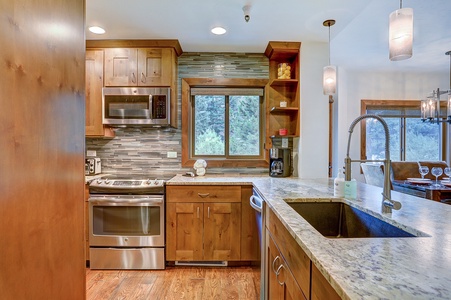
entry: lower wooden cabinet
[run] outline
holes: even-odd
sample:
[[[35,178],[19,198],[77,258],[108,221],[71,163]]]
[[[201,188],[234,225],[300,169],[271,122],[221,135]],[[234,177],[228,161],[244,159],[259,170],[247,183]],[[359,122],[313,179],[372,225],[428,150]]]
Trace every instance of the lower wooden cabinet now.
[[[325,299],[330,300],[337,300],[341,298],[325,278],[314,264],[312,264],[312,268],[311,289],[311,300],[321,300]]]
[[[268,299],[300,299],[323,300],[330,300],[341,299],[337,293],[326,279],[312,262],[303,250],[297,243],[273,211],[267,205],[264,223],[267,229],[266,237],[267,249],[265,266],[268,286],[267,289]]]
[[[240,240],[235,238],[239,235],[240,228],[241,210],[241,203],[167,203],[167,225],[168,230],[167,235],[167,260],[186,261],[197,261],[202,260],[207,261],[240,260]]]
[[[276,246],[271,236],[267,239],[268,245],[268,261],[267,263],[269,267],[268,272],[268,295],[270,300],[288,299],[297,300],[306,299],[302,291],[292,273],[289,266]]]
[[[166,261],[256,261],[260,260],[258,235],[255,216],[249,204],[249,198],[252,193],[252,186],[196,185],[185,185],[181,186],[169,185],[166,189]]]

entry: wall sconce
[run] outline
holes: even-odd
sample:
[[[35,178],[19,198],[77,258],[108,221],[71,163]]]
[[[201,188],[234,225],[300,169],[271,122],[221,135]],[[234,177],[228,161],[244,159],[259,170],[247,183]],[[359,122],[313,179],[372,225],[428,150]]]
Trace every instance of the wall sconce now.
[[[402,8],[402,0],[400,0],[400,9],[396,10],[390,14],[389,19],[389,59],[392,61],[404,60],[412,57],[413,33],[413,8]]]
[[[435,123],[439,124],[443,122],[447,122],[447,123],[451,124],[451,51],[444,53],[450,56],[450,89],[448,90],[442,91],[438,88],[432,92],[432,96],[427,97],[426,99],[421,101],[421,120],[424,122]],[[440,96],[447,93],[447,113],[445,117],[441,116],[440,111]]]
[[[331,65],[330,64],[330,27],[334,25],[335,24],[335,20],[327,20],[323,22],[323,26],[327,26],[329,29],[329,65],[323,68],[323,91],[324,95],[332,95],[336,93],[336,67]]]

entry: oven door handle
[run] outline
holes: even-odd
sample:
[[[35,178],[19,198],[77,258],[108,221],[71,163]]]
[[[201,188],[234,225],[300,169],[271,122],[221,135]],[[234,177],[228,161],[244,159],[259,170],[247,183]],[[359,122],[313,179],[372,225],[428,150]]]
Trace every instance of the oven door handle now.
[[[92,205],[107,205],[128,206],[147,206],[162,205],[164,201],[162,200],[164,199],[149,199],[145,198],[123,199],[115,199],[111,198],[105,199],[94,199],[90,198],[89,201]]]

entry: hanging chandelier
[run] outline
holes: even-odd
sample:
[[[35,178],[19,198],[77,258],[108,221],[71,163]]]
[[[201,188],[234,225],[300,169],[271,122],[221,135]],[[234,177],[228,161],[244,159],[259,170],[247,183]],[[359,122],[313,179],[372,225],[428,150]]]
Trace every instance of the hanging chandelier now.
[[[444,53],[450,57],[450,90],[443,90],[443,91],[438,88],[432,91],[432,94],[425,99],[421,101],[421,120],[424,122],[434,123],[439,124],[443,122],[447,122],[447,123],[451,124],[451,51]],[[447,94],[447,112],[446,116],[441,116],[441,109],[440,100],[441,96]]]
[[[323,91],[324,95],[332,95],[336,93],[336,66],[331,65],[330,62],[330,27],[334,25],[335,24],[335,20],[327,20],[323,22],[323,25],[328,27],[329,29],[329,65],[323,68]]]
[[[392,61],[404,60],[412,57],[413,39],[413,8],[402,8],[402,0],[400,0],[400,9],[394,11],[390,14],[389,19],[389,59]]]

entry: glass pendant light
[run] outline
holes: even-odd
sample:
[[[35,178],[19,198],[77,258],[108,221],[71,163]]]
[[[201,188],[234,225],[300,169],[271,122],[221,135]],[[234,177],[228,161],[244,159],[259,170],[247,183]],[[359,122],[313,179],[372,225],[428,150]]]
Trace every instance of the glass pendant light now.
[[[329,27],[329,65],[323,68],[323,91],[324,95],[332,95],[336,93],[336,82],[337,84],[336,77],[336,67],[331,65],[330,64],[330,26],[332,26],[335,24],[335,20],[327,20],[323,22],[323,25]]]
[[[392,61],[404,60],[412,57],[413,33],[413,8],[402,8],[402,0],[400,0],[400,9],[396,10],[390,14],[389,19],[389,59]]]

